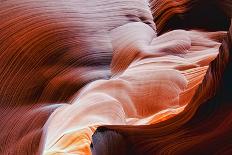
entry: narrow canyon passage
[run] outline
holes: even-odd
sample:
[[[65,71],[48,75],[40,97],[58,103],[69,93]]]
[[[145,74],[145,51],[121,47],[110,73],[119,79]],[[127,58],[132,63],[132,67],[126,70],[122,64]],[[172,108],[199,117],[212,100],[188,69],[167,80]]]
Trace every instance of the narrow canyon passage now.
[[[198,122],[188,125],[188,121],[198,116],[195,113],[202,103],[207,104],[203,111],[209,110],[208,99],[213,99],[220,89],[229,97],[229,90],[219,87],[230,85],[228,77],[221,85],[221,78],[229,76],[224,74],[225,66],[229,66],[231,60],[228,52],[231,48],[231,33],[228,33],[230,22],[232,5],[230,0],[177,0],[173,1],[169,0],[94,0],[90,1],[82,0],[49,0],[2,0],[0,4],[0,116],[0,154],[7,155],[31,155],[35,154],[54,155],[82,155],[95,154],[99,155],[128,154],[162,154],[176,147],[180,149],[170,153],[183,154],[188,148],[194,155],[194,146],[201,149],[200,144],[208,147],[213,146],[222,141],[225,136],[229,137],[230,127],[226,120],[231,110],[226,104],[232,100],[224,97],[220,104],[228,112],[224,114],[216,110],[215,124],[209,124],[209,129],[216,128],[214,132],[195,142],[193,147],[187,147],[188,143],[182,142],[184,136],[196,135],[203,132],[199,126]],[[226,142],[219,152],[228,153],[228,147],[231,141],[225,138]],[[224,121],[225,132],[218,132],[221,127],[217,126],[220,116]],[[217,143],[210,142],[209,137],[216,138]],[[171,123],[159,130],[159,127],[168,122]],[[177,142],[172,145],[168,142],[172,139]],[[212,121],[208,120],[204,120],[205,124]],[[165,133],[173,132],[173,136]],[[199,153],[207,153],[206,149]],[[176,125],[172,124],[177,118]],[[158,128],[153,132],[149,131]],[[156,146],[159,142],[161,146]],[[209,141],[208,145],[205,141]]]

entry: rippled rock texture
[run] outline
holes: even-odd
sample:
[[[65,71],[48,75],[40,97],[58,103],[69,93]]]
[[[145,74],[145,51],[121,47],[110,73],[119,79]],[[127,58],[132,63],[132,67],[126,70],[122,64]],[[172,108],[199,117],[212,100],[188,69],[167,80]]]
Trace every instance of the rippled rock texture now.
[[[232,67],[232,33],[231,20],[232,4],[230,0],[109,0],[0,0],[0,125],[0,154],[5,155],[103,155],[143,155],[166,154],[232,154],[232,131],[232,97]]]

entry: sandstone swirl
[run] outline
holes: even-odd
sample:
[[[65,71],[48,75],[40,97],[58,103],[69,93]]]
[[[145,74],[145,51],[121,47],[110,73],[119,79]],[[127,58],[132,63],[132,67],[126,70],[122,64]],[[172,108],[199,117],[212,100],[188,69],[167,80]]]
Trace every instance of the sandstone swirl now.
[[[0,154],[7,155],[31,155],[35,154],[54,155],[66,155],[75,154],[82,155],[95,154],[99,155],[148,154],[229,154],[231,143],[231,93],[231,29],[227,33],[230,23],[232,3],[228,0],[192,0],[110,0],[94,0],[90,1],[82,0],[0,0],[0,132]]]

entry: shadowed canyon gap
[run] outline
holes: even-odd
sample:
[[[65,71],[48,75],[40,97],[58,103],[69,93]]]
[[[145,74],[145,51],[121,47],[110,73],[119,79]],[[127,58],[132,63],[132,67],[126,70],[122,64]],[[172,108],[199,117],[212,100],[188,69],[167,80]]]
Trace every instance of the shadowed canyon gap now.
[[[231,154],[232,137],[231,108],[231,60],[231,13],[232,4],[230,0],[116,0],[69,0],[65,1],[61,0],[0,0],[0,7],[0,131],[0,154],[7,155],[31,155],[35,154],[52,155],[68,155],[72,154],[83,155],[93,154],[99,155],[182,154]]]

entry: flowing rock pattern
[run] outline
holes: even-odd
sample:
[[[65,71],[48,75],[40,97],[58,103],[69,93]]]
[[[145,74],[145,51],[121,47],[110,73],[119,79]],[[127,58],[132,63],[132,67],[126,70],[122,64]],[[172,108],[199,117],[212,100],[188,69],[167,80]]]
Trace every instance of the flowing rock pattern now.
[[[219,54],[215,60],[211,62],[210,66],[202,83],[198,88],[194,96],[191,101],[181,113],[165,121],[153,125],[143,126],[105,126],[99,127],[93,136],[92,152],[97,155],[100,154],[104,155],[107,154],[134,154],[139,155],[145,154],[149,155],[156,154],[231,154],[232,152],[231,146],[232,142],[231,131],[232,133],[232,123],[231,118],[232,114],[231,107],[232,109],[231,100],[232,84],[230,80],[232,76],[232,25],[220,48]]]
[[[230,133],[232,129],[230,118],[231,114],[231,53],[231,40],[232,29],[227,33],[230,23],[232,4],[230,0],[111,0],[48,0],[0,0],[0,123],[0,154],[7,155],[31,155],[35,154],[52,155],[68,155],[72,154],[83,155],[94,154],[99,155],[148,154],[231,154],[232,137]]]

